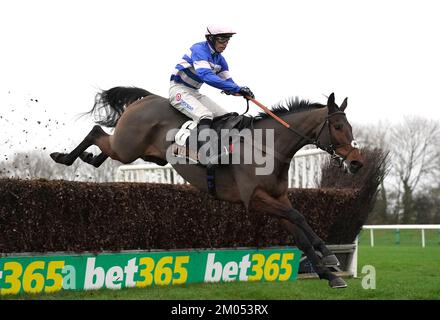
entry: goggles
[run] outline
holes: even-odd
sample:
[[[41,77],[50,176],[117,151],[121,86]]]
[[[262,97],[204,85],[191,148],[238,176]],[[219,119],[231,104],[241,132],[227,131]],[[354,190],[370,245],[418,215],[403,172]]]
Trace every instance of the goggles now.
[[[221,44],[224,44],[227,43],[230,39],[232,37],[228,36],[215,36],[215,41]]]

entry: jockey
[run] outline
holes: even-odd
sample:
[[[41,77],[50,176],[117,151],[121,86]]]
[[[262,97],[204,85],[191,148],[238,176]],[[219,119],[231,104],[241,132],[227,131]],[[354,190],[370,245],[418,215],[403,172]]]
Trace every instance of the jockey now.
[[[227,111],[209,98],[199,92],[200,86],[204,83],[221,90],[228,94],[237,94],[254,98],[254,95],[248,87],[240,87],[234,82],[229,73],[228,65],[222,54],[226,48],[230,39],[235,33],[231,28],[222,26],[208,26],[205,35],[206,41],[197,43],[191,47],[189,52],[183,56],[181,61],[176,66],[170,80],[169,98],[171,105],[194,121],[198,123],[198,132],[211,128],[213,118],[227,113]],[[202,145],[198,144],[198,149]]]

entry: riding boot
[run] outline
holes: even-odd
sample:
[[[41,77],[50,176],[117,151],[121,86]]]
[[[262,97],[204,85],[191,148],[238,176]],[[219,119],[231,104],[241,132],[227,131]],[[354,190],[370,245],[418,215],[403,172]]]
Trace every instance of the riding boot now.
[[[209,148],[206,150],[209,150],[210,145],[209,145],[211,141],[205,141],[201,140],[200,136],[199,136],[202,131],[206,129],[208,130],[211,129],[212,121],[212,119],[206,119],[207,118],[200,120],[200,121],[197,127],[197,138],[198,136],[197,143],[197,152],[199,160],[199,164],[200,163],[206,164],[211,156],[211,154],[202,154],[202,155],[199,153],[202,146],[206,145]]]
[[[202,141],[198,141],[198,147],[197,152],[199,152],[201,147],[206,144],[207,146],[205,150],[209,150],[209,152],[203,160],[204,164],[206,164],[206,167],[211,167],[216,164],[219,164],[222,157],[228,154],[229,154],[228,147],[224,146],[220,146],[220,148],[211,148],[214,150],[211,150],[210,146],[211,140],[207,141],[209,142]],[[210,119],[203,119],[199,121],[198,130],[198,134],[203,130],[207,129],[211,129],[212,124],[212,120]],[[213,152],[212,154],[210,153]]]
[[[208,129],[208,130],[211,129],[212,121],[212,119],[206,119],[206,118],[199,121],[197,128],[197,133],[198,137],[199,135],[203,130]],[[198,151],[202,145],[203,146],[206,142],[204,141],[200,141],[198,138]]]

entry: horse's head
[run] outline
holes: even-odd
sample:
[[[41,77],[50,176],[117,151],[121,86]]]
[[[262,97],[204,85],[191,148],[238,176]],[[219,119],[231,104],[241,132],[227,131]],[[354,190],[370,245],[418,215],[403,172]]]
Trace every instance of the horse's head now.
[[[326,119],[326,123],[323,128],[327,126],[329,130],[322,130],[322,137],[318,140],[322,147],[332,155],[332,161],[334,161],[341,167],[352,174],[356,173],[363,165],[363,159],[360,153],[358,144],[353,137],[352,128],[346,117],[345,110],[347,106],[347,97],[343,102],[339,108],[335,101],[333,92],[328,98],[327,105],[328,111],[328,115]]]

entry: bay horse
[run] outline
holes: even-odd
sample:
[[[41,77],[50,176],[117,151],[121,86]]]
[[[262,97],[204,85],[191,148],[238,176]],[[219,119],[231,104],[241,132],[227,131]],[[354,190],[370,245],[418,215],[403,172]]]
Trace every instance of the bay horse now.
[[[267,115],[261,114],[256,117],[251,130],[262,129],[272,129],[274,133],[274,152],[275,156],[273,172],[268,175],[255,175],[256,164],[230,164],[216,166],[216,199],[244,204],[246,210],[260,214],[268,214],[279,219],[284,228],[293,235],[296,246],[307,256],[320,279],[326,279],[331,288],[343,288],[347,286],[344,280],[331,271],[330,267],[339,265],[339,261],[310,227],[302,214],[293,207],[287,196],[288,186],[288,172],[291,160],[295,153],[304,146],[312,143],[331,154],[348,172],[355,174],[363,165],[363,160],[352,134],[352,129],[344,112],[347,105],[347,97],[338,108],[333,92],[328,98],[326,105],[290,99],[285,106],[281,103],[272,109],[273,113],[291,126],[287,128]],[[165,139],[167,132],[180,127],[188,118],[171,106],[168,99],[136,87],[116,87],[97,93],[94,105],[90,113],[99,116],[94,127],[79,145],[69,153],[51,153],[51,157],[55,162],[69,166],[78,158],[98,168],[108,157],[126,164],[130,163],[139,158],[162,166],[168,163],[166,153],[172,142]],[[172,164],[173,168],[188,182],[202,191],[208,191],[206,180],[206,168],[198,165]],[[98,156],[84,151],[91,145],[97,145],[102,152]],[[108,134],[99,126],[114,127],[113,135]]]

